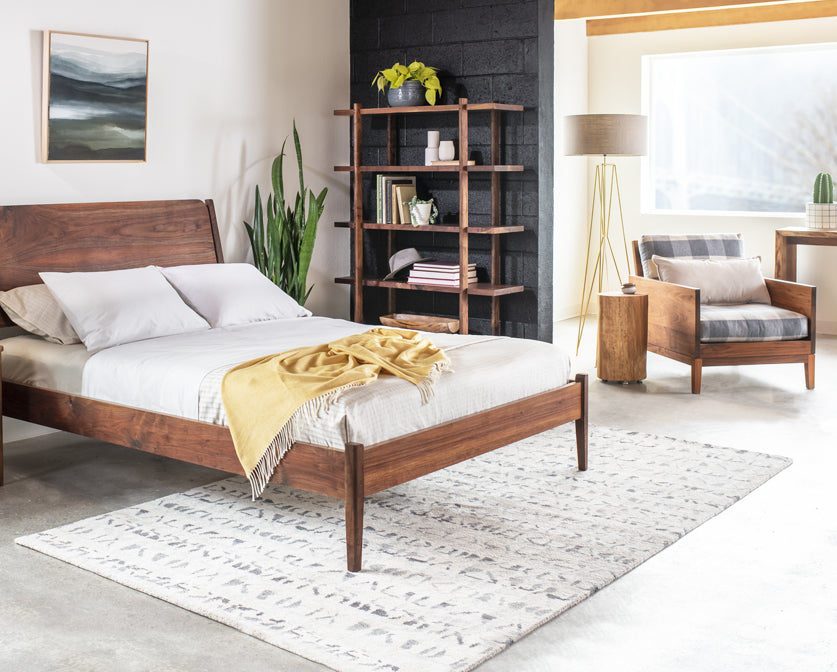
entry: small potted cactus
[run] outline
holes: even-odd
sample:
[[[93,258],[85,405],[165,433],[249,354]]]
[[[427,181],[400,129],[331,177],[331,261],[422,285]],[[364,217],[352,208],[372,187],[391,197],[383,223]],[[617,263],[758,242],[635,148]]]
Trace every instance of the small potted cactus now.
[[[833,180],[829,173],[820,172],[815,179],[813,194],[813,202],[806,205],[807,224],[809,228],[818,229],[837,229],[837,206],[834,202]]]

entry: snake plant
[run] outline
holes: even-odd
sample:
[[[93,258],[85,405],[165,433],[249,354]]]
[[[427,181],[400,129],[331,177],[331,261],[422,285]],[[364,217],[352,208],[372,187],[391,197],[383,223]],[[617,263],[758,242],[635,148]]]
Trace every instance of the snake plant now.
[[[313,287],[307,287],[307,275],[313,251],[318,222],[323,210],[327,187],[316,196],[305,187],[303,176],[302,154],[298,132],[294,120],[293,135],[297,160],[300,190],[295,196],[293,209],[286,203],[283,176],[283,161],[285,154],[285,139],[280,153],[273,161],[271,175],[273,193],[268,196],[264,211],[258,184],[255,189],[255,207],[253,223],[244,222],[252,248],[255,266],[267,277],[301,305],[305,303]]]

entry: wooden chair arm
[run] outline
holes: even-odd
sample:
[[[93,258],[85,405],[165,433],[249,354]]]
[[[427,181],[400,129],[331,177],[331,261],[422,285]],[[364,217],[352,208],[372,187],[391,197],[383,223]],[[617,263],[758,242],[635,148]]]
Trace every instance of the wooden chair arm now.
[[[647,294],[649,298],[648,303],[649,318],[648,322],[648,345],[670,352],[693,356],[698,355],[700,332],[700,293],[699,289],[631,275],[630,280],[637,286],[637,292]]]
[[[799,283],[775,279],[766,278],[765,282],[773,305],[800,313],[814,320],[816,305],[816,287]]]
[[[765,280],[771,299],[771,303],[775,306],[787,309],[808,316],[808,330],[812,351],[815,347],[816,333],[816,287],[804,284],[776,279],[766,278]],[[813,389],[813,382],[810,382],[809,389]]]

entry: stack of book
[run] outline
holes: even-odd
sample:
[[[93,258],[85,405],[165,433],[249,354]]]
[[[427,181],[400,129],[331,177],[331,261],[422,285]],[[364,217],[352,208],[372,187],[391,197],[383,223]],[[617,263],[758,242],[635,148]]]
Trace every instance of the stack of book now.
[[[406,204],[416,195],[416,176],[400,175],[392,175],[376,174],[376,203],[377,207],[376,218],[376,223],[399,224],[411,224],[409,208]]]
[[[460,264],[448,262],[418,262],[413,264],[408,278],[408,282],[417,284],[449,286],[459,287],[460,269]],[[470,263],[468,267],[468,284],[477,282],[476,264]]]

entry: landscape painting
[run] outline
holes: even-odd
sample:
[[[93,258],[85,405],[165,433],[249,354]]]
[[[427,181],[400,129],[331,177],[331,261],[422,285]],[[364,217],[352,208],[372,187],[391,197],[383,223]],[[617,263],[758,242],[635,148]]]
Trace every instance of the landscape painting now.
[[[44,31],[44,65],[42,155],[44,161],[66,161],[70,162],[109,161],[141,162],[146,160],[148,41],[49,31]]]

